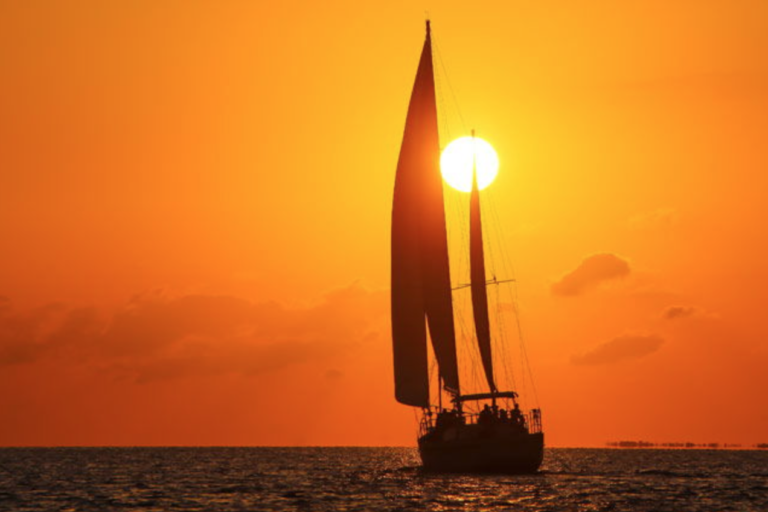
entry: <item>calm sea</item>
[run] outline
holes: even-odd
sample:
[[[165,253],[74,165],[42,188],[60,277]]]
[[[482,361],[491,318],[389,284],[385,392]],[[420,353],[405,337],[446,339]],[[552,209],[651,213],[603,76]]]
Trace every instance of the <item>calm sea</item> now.
[[[90,511],[94,510],[221,511],[227,510],[282,511],[420,511],[479,510],[486,511],[768,511],[768,451],[548,449],[541,474],[525,476],[431,475],[418,471],[418,454],[413,448],[0,448],[0,510]]]

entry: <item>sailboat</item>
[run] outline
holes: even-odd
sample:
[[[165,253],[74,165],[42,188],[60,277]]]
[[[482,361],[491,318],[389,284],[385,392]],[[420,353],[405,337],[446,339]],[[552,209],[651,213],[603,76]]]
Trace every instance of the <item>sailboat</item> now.
[[[487,389],[481,393],[462,394],[454,319],[454,288],[451,283],[443,185],[440,170],[440,149],[430,26],[427,20],[426,36],[410,100],[395,178],[392,213],[391,280],[391,313],[396,401],[422,410],[417,446],[425,469],[435,471],[528,473],[537,471],[543,459],[544,439],[540,409],[520,410],[516,390],[497,389],[494,371],[488,305],[487,286],[496,280],[487,281],[477,174],[474,169],[469,211],[470,271],[474,334]],[[430,402],[429,340],[438,370],[438,404]],[[442,402],[443,392],[450,397],[446,408]]]

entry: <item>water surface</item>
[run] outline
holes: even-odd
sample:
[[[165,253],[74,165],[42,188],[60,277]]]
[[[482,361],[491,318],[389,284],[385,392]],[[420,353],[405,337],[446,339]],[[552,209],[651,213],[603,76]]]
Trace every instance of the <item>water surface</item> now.
[[[547,449],[541,473],[527,476],[481,475],[431,475],[420,472],[417,450],[410,448],[0,448],[0,510],[59,511],[133,510],[204,511],[252,510],[257,511],[447,511],[451,510],[516,511],[768,511],[768,451],[678,450]]]

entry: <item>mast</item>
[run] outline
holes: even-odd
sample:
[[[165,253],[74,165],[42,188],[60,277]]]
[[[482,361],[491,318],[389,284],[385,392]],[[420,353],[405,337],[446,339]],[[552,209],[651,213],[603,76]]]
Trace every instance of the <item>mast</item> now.
[[[442,382],[446,390],[458,396],[459,386],[448,256],[447,235],[439,161],[440,152],[432,57],[430,24],[427,20],[426,36],[409,105],[396,173],[392,219],[392,327],[396,399],[404,404],[423,407],[429,407],[429,387],[427,347],[427,329],[431,339]]]
[[[474,130],[472,131],[473,145],[472,187],[470,201],[470,270],[473,313],[478,345],[487,382],[491,392],[495,394],[497,390],[494,379],[487,294],[480,203],[476,164],[476,157],[474,151]]]

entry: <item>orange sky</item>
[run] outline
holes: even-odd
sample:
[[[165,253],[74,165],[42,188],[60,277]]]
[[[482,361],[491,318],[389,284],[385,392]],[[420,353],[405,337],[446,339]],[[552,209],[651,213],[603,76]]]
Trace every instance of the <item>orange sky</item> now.
[[[550,446],[598,446],[612,439],[751,443],[768,441],[768,330],[762,305],[768,303],[768,249],[765,232],[768,155],[768,4],[762,1],[532,2],[306,2],[302,5],[238,1],[172,2],[1,2],[0,10],[0,445],[413,445],[416,431],[413,411],[394,402],[388,325],[389,225],[394,173],[408,100],[424,35],[424,12],[429,11],[442,64],[437,84],[445,105],[444,136],[465,135],[452,105],[454,91],[466,122],[497,148],[502,166],[490,193],[517,276],[523,323]]]

